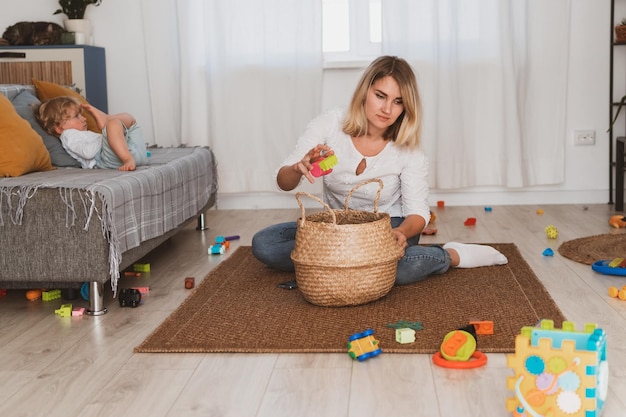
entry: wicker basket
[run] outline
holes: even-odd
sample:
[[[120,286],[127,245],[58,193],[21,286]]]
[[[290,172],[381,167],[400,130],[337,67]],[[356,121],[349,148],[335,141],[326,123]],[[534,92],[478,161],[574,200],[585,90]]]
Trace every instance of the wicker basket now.
[[[382,180],[374,179],[362,183],[353,188],[346,198],[343,210],[334,210],[316,196],[303,192],[296,193],[296,198],[303,214],[298,221],[295,246],[291,256],[294,263],[298,287],[307,301],[318,306],[337,307],[364,304],[378,299],[386,295],[394,285],[398,261],[404,251],[397,245],[392,232],[389,213],[378,213],[378,202],[383,185]],[[353,192],[360,187],[371,182],[378,182],[379,188],[374,201],[374,212],[358,211],[347,208]],[[324,211],[306,216],[304,207],[301,200],[301,196],[307,196],[317,201],[325,207]]]

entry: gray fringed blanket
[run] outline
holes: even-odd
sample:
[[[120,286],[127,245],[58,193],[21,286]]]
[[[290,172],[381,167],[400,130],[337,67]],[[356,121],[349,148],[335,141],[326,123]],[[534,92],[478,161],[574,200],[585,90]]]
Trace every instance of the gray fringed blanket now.
[[[123,252],[138,246],[145,241],[162,235],[176,228],[192,217],[209,202],[211,195],[217,191],[217,177],[214,156],[208,147],[152,149],[148,166],[142,166],[131,172],[98,169],[60,168],[53,171],[33,173],[18,177],[0,179],[0,230],[7,221],[21,226],[23,208],[40,188],[54,188],[59,190],[59,196],[66,208],[66,227],[87,227],[91,218],[96,215],[100,219],[104,236],[108,239],[110,248],[109,255],[111,282],[115,293],[119,271],[119,263]],[[88,222],[79,225],[75,224],[77,210],[84,210]],[[102,210],[97,209],[97,200],[102,202]]]

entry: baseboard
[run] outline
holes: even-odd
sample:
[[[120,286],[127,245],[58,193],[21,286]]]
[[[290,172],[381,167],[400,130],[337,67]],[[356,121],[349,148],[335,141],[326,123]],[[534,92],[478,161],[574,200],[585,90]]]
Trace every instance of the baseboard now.
[[[491,190],[485,191],[431,192],[429,200],[431,206],[436,206],[438,201],[442,201],[449,206],[486,206],[509,205],[538,205],[561,204],[607,204],[609,200],[608,190],[592,190],[558,191],[551,190],[537,191],[504,191]],[[299,208],[293,193],[277,193],[226,193],[218,194],[216,209],[244,210],[249,209],[276,209]],[[304,207],[316,207],[320,205],[309,199],[303,199]]]

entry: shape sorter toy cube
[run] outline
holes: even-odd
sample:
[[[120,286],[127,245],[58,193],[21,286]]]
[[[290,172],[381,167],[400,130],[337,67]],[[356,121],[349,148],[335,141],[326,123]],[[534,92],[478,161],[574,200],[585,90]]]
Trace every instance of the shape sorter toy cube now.
[[[523,327],[515,342],[515,354],[507,355],[507,366],[515,371],[515,376],[507,378],[507,388],[514,391],[516,397],[507,399],[506,408],[515,417],[545,416],[590,417],[600,417],[608,390],[608,364],[606,356],[606,334],[594,324],[586,324],[584,331],[575,331],[574,323],[565,321],[561,330],[554,328],[554,323],[550,320],[542,320],[537,327]]]

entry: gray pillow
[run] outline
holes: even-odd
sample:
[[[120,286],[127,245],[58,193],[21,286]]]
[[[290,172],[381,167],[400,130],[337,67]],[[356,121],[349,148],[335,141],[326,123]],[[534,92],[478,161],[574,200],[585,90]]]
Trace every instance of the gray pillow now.
[[[35,131],[42,137],[44,144],[50,155],[52,165],[59,167],[81,167],[80,163],[73,158],[66,152],[58,138],[50,135],[44,131],[37,121],[33,113],[31,105],[40,103],[38,99],[30,90],[24,90],[17,95],[11,102],[19,115],[28,122]]]

